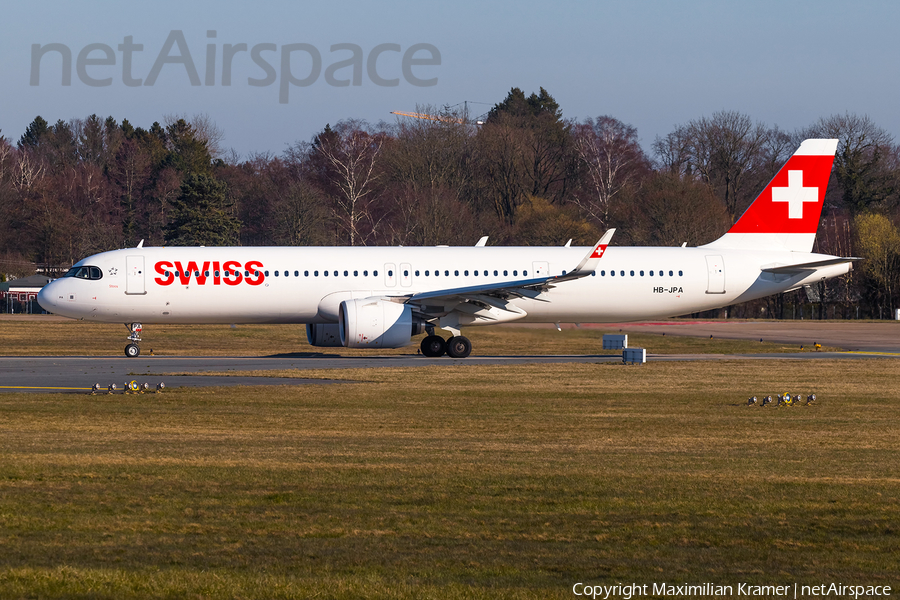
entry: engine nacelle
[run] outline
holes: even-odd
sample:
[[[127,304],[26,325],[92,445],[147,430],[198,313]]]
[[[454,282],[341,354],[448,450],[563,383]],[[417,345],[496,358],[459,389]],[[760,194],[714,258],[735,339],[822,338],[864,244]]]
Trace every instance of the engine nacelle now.
[[[410,305],[375,299],[353,299],[341,302],[339,312],[340,339],[343,346],[351,348],[399,348],[410,344],[412,336],[418,334],[422,328],[420,323],[415,323]]]
[[[316,324],[307,324],[306,327],[307,338],[310,345],[318,347],[342,347],[339,325],[332,323],[324,324],[318,323]]]

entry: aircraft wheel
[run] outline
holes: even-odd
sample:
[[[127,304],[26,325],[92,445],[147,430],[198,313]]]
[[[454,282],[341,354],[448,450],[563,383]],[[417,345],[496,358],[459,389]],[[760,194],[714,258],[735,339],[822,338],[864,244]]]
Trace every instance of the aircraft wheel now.
[[[130,358],[136,357],[140,355],[140,347],[136,344],[128,344],[125,348],[125,355]]]
[[[472,348],[471,342],[465,336],[452,336],[447,342],[447,354],[453,358],[465,358],[470,355]]]
[[[447,344],[442,337],[435,335],[429,335],[423,339],[420,345],[420,349],[423,355],[427,357],[441,357],[447,350]]]

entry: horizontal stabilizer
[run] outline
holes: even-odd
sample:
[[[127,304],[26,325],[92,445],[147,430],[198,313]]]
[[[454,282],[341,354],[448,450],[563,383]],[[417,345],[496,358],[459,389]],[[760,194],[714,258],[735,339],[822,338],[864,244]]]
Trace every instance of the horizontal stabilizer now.
[[[801,273],[807,271],[814,271],[820,268],[835,265],[855,262],[862,259],[854,257],[836,258],[826,260],[795,264],[791,265],[781,265],[761,268],[761,272],[788,275]]]

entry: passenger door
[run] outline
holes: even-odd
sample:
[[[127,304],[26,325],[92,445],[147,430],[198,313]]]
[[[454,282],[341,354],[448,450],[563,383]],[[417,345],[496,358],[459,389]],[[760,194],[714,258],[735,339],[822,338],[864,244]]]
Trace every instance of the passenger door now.
[[[126,256],[126,294],[131,295],[141,295],[146,294],[144,271],[144,256]]]
[[[721,256],[706,256],[706,260],[708,268],[708,285],[707,294],[725,294],[725,282],[724,263]]]

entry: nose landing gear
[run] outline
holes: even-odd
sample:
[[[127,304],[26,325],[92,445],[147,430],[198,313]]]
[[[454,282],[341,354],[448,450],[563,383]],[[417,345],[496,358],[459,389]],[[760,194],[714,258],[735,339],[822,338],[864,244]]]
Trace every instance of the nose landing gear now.
[[[125,355],[131,359],[140,355],[140,349],[139,344],[141,340],[140,335],[142,328],[141,323],[125,323],[126,327],[131,331],[130,335],[126,338],[131,341],[125,348]]]

